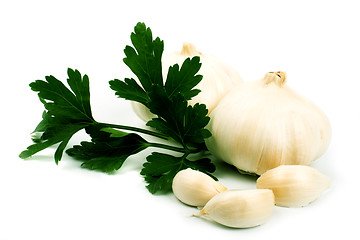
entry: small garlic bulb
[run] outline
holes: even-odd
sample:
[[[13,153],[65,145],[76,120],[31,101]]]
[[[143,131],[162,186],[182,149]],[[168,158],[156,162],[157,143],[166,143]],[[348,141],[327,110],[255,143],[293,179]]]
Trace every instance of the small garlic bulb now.
[[[279,206],[290,207],[300,207],[305,206],[317,199],[330,185],[330,181],[329,178],[314,168],[309,166],[293,165],[282,165],[266,172],[259,177],[256,185],[258,189],[271,189],[275,196],[275,204]]]
[[[181,51],[172,53],[163,57],[162,60],[163,77],[165,81],[169,67],[175,64],[181,65],[188,57],[200,56],[200,61],[202,64],[198,74],[203,76],[202,81],[194,88],[202,90],[200,93],[189,101],[190,105],[194,105],[196,103],[206,104],[209,113],[213,110],[222,98],[234,87],[243,83],[241,76],[237,72],[237,71],[213,55],[208,54],[204,54],[196,50],[195,46],[189,43],[184,43]],[[132,106],[134,111],[142,120],[147,121],[155,116],[143,105],[136,102],[132,102]]]
[[[287,75],[283,72],[272,72],[266,74],[264,78],[256,81],[250,81],[226,95],[210,115],[209,129],[212,133],[212,137],[206,139],[206,145],[212,154],[243,171],[260,175],[266,171],[280,165],[308,165],[314,160],[320,157],[326,150],[330,142],[331,130],[329,120],[322,110],[309,100],[300,95],[285,85]]]
[[[214,196],[204,207],[199,213],[194,215],[198,217],[204,216],[216,222],[229,227],[238,228],[248,228],[257,226],[265,223],[270,217],[274,208],[274,196],[272,191],[267,189],[254,189],[252,190],[228,190]]]
[[[227,188],[206,174],[202,172],[188,168],[184,170],[179,171],[175,176],[173,180],[172,187],[174,195],[182,202],[188,205],[193,206],[197,206],[201,207],[205,205],[212,197],[221,192],[227,190]]]

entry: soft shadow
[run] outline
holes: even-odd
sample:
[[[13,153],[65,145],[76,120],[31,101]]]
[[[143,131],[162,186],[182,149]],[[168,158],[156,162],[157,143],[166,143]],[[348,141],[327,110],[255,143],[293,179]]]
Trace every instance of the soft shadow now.
[[[226,230],[231,231],[250,231],[252,229],[259,227],[259,226],[250,227],[246,228],[241,228],[229,227],[218,223],[204,216],[196,217],[198,216],[190,216],[196,218],[197,218],[205,223],[210,224],[215,227]]]
[[[216,168],[214,175],[220,179],[223,178],[231,178],[238,179],[244,181],[249,181],[253,182],[256,181],[259,176],[254,174],[250,174],[245,172],[239,171],[236,167],[225,162],[221,160],[213,158],[211,158],[212,162],[215,164]]]

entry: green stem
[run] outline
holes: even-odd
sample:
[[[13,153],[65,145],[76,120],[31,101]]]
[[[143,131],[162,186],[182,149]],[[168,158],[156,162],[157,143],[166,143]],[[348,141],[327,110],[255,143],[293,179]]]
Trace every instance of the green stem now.
[[[104,127],[126,130],[145,134],[160,138],[162,139],[169,140],[169,137],[161,133],[155,132],[153,131],[140,128],[127,126],[123,125],[110,124],[106,123],[97,123]],[[201,149],[196,148],[194,149],[189,149],[183,142],[183,147],[176,147],[169,145],[151,142],[147,142],[149,143],[146,143],[148,147],[153,147],[165,149],[183,153],[187,154],[186,155],[186,156],[190,154],[195,153],[201,152]]]
[[[201,149],[190,149],[186,147],[187,148],[181,147],[176,147],[164,144],[156,143],[152,142],[148,142],[147,145],[148,147],[152,147],[161,148],[178,152],[184,153],[186,156],[186,157],[190,154],[197,153],[201,152]]]
[[[122,125],[111,124],[105,123],[98,123],[101,125],[105,127],[109,127],[112,128],[126,130],[141,133],[149,135],[163,139],[167,140],[169,139],[166,135],[156,132],[140,128],[128,126]]]
[[[150,147],[153,147],[165,149],[174,151],[184,153],[186,153],[186,150],[184,148],[180,147],[176,147],[164,144],[150,142],[146,144]]]

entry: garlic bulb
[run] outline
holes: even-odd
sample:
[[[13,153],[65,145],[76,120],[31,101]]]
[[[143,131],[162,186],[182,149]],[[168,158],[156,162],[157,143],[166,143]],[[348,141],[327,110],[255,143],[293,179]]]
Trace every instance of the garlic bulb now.
[[[204,207],[199,213],[194,215],[198,217],[204,216],[216,222],[229,227],[238,228],[245,228],[254,227],[265,223],[270,217],[273,211],[274,205],[274,196],[272,191],[267,189],[257,189],[253,190],[228,190],[214,196]]]
[[[174,195],[182,202],[188,205],[193,206],[204,206],[212,197],[221,192],[227,190],[227,188],[209,176],[204,173],[189,168],[184,170],[179,171],[175,176],[173,180],[172,187]]]
[[[231,67],[214,56],[208,54],[204,54],[196,50],[195,46],[189,43],[184,43],[181,52],[175,52],[163,57],[162,60],[162,64],[164,80],[165,81],[169,67],[177,63],[181,66],[185,59],[189,57],[200,56],[201,67],[198,73],[203,76],[202,81],[194,88],[202,90],[201,92],[189,101],[190,105],[194,105],[196,103],[206,104],[209,113],[213,110],[221,99],[232,89],[236,86],[243,83],[241,76]],[[154,117],[144,105],[136,102],[132,102],[132,106],[134,111],[142,120],[147,121]]]
[[[206,140],[206,145],[212,154],[243,171],[260,175],[266,171],[280,165],[308,165],[314,160],[320,157],[326,150],[329,144],[331,136],[331,127],[328,119],[321,109],[309,100],[301,96],[285,85],[286,77],[285,72],[272,72],[266,74],[263,79],[248,82],[228,94],[211,113],[208,128],[212,133],[212,137]]]
[[[259,177],[256,185],[258,189],[271,189],[275,196],[275,204],[279,206],[290,207],[300,207],[305,206],[317,199],[330,185],[330,181],[327,176],[326,176],[317,170],[309,166],[293,165],[282,165],[266,172]]]

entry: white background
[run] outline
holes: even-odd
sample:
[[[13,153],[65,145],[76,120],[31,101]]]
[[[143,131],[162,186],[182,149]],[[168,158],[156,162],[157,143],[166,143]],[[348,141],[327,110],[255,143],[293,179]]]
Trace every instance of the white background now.
[[[314,239],[318,237],[325,239],[348,236],[352,239],[359,239],[358,223],[359,209],[359,148],[360,98],[359,89],[360,38],[359,34],[360,10],[355,1],[177,1],[19,1],[13,0],[0,2],[0,58],[1,100],[0,211],[0,240],[27,239],[185,239],[259,239],[264,236],[280,239]],[[330,119],[333,130],[332,141],[327,152],[312,165],[330,177],[333,186],[317,201],[305,208],[275,208],[272,218],[264,225],[249,229],[231,229],[191,216],[198,209],[182,205],[172,194],[158,196],[150,195],[139,172],[148,152],[131,157],[116,174],[110,175],[79,168],[79,163],[65,155],[57,167],[52,158],[55,149],[48,149],[27,160],[18,159],[18,154],[31,143],[29,134],[40,120],[43,107],[27,84],[51,74],[65,81],[67,67],[75,68],[90,77],[93,114],[98,121],[142,126],[142,122],[132,112],[129,103],[116,98],[113,91],[108,87],[108,81],[117,78],[122,79],[129,76],[130,72],[122,61],[124,46],[130,43],[129,35],[138,21],[143,21],[152,29],[154,36],[159,36],[165,41],[165,54],[180,49],[183,42],[191,42],[202,52],[215,55],[235,68],[246,81],[261,78],[266,72],[282,70],[288,72],[288,85],[297,91],[311,99],[323,109]],[[255,188],[255,179],[242,176],[225,164],[216,162],[218,169],[216,173],[222,183],[230,188]],[[87,138],[84,133],[79,133],[71,140],[71,145]]]

